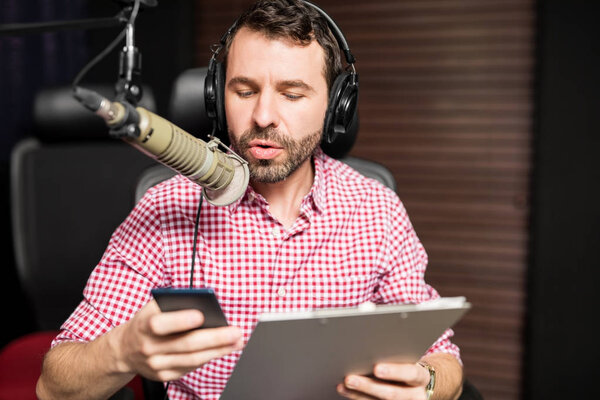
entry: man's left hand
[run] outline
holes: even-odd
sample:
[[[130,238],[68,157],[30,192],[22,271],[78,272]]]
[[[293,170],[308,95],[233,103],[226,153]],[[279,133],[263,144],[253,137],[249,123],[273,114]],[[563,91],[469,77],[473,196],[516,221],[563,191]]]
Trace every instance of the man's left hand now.
[[[430,378],[430,374],[425,368],[418,364],[406,364],[382,363],[376,365],[374,369],[374,378],[356,375],[350,375],[345,378],[344,383],[340,383],[337,388],[339,394],[350,399],[379,399],[383,400],[394,399],[403,399],[426,400],[426,393],[425,389],[429,382]]]

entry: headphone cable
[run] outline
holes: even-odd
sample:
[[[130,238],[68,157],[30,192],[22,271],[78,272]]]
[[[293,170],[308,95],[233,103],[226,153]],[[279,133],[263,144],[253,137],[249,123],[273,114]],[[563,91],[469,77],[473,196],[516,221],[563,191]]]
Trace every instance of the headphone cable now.
[[[193,281],[195,265],[195,257],[197,250],[197,242],[199,226],[199,219],[203,202],[203,195],[201,191],[195,219],[193,241],[192,255],[190,271],[189,289],[193,288]],[[170,383],[170,381],[165,384],[165,395],[163,400],[169,400],[168,394],[168,390]]]
[[[189,288],[192,289],[193,287],[193,283],[195,264],[195,257],[197,249],[197,242],[199,226],[199,219],[201,211],[203,200],[203,194],[201,191],[199,201],[197,209],[196,217],[194,227],[193,243],[192,254],[192,258],[191,262],[190,273]]]

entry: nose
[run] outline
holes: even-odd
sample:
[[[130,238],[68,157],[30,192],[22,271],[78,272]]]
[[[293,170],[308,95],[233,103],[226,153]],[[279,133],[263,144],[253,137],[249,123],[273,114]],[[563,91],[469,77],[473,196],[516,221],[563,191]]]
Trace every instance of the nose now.
[[[253,119],[256,125],[262,128],[265,128],[269,126],[278,127],[280,120],[276,98],[273,94],[263,90],[259,95],[253,111]]]

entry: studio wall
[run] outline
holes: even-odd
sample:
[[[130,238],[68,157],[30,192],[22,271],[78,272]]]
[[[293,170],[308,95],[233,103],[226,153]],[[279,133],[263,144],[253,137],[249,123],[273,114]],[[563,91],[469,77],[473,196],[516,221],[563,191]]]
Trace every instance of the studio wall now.
[[[535,8],[532,0],[400,0],[346,1],[322,0],[317,3],[330,14],[343,31],[355,56],[360,82],[360,134],[351,155],[378,161],[391,169],[398,183],[398,192],[430,257],[427,279],[444,296],[466,296],[474,307],[455,328],[455,342],[461,346],[466,374],[488,400],[520,399],[522,388],[522,366],[526,295],[525,291],[529,238],[529,189],[531,168],[535,33]],[[195,65],[208,65],[210,44],[216,43],[249,1],[202,0],[196,2],[195,27]]]

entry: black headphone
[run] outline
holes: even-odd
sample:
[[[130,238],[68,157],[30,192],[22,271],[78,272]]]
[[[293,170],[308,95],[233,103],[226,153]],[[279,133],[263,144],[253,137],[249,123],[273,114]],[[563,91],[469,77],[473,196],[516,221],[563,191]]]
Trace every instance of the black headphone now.
[[[324,121],[323,132],[323,139],[325,143],[331,143],[340,135],[351,137],[353,141],[358,129],[358,118],[357,114],[358,98],[358,76],[354,67],[355,59],[350,50],[344,36],[333,20],[321,9],[307,1],[302,2],[315,9],[327,22],[329,28],[345,56],[348,66],[345,71],[338,75],[331,86],[328,105]],[[228,38],[238,25],[237,19],[221,39],[219,45],[212,49],[213,54],[209,63],[204,85],[205,106],[207,115],[213,122],[213,132],[223,140],[227,138],[227,126],[224,103],[225,72],[223,63],[217,60],[219,53],[225,46]]]

